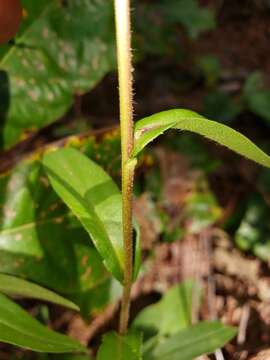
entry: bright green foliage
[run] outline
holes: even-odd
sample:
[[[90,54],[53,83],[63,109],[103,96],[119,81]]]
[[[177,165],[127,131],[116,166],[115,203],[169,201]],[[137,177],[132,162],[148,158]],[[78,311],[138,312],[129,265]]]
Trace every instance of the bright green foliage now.
[[[190,131],[204,136],[220,144],[225,146],[239,154],[264,166],[270,167],[270,157],[260,149],[246,137],[233,129],[223,124],[218,123],[214,121],[206,119],[202,116],[192,111],[183,109],[174,109],[155,114],[141,120],[136,123],[134,137],[135,141],[133,155],[134,157],[150,142],[156,138],[165,131],[172,128],[175,129]]]
[[[233,328],[225,326],[217,322],[203,322],[192,326],[179,332],[153,347],[153,351],[143,358],[146,360],[189,360],[197,357],[203,354],[210,353],[221,347],[236,335],[236,330]]]
[[[74,310],[80,310],[75,304],[68,300],[67,300],[51,291],[44,288],[40,286],[19,278],[12,276],[4,274],[0,274],[0,291],[8,295],[19,295],[23,297],[27,297],[42,300],[47,301],[70,308]]]
[[[106,266],[120,282],[123,278],[124,256],[122,232],[122,208],[121,195],[118,188],[109,176],[102,168],[76,150],[71,148],[67,148],[46,154],[43,162],[53,188],[78,218],[91,237],[91,238],[102,257]],[[139,250],[137,245],[136,247],[135,273],[137,273],[139,262]]]
[[[30,158],[22,161],[6,174],[0,176],[0,272],[26,278],[63,294],[79,305],[82,313],[85,317],[89,317],[92,311],[100,310],[109,302],[120,297],[120,287],[103,266],[101,257],[92,244],[87,233],[69,210],[60,200],[52,189],[42,166],[39,161],[40,153],[33,153]],[[120,159],[118,155],[120,150],[120,141],[118,132],[114,133],[108,132],[97,141],[94,136],[86,138],[72,137],[66,139],[66,145],[71,144],[104,166],[117,180],[119,169]]]
[[[69,1],[67,5],[60,1],[41,1],[25,0],[24,5],[28,15],[16,40],[16,44],[1,51],[6,53],[0,62],[0,70],[7,72],[8,78],[7,88],[2,90],[1,98],[8,92],[7,114],[3,122],[3,146],[7,147],[15,143],[22,135],[24,131],[37,129],[53,121],[64,114],[72,104],[74,94],[81,94],[92,88],[104,75],[104,74],[115,67],[113,5],[112,1],[103,0],[97,1],[88,0],[80,1]]]
[[[142,331],[144,335],[144,340],[148,339],[153,336],[157,335],[160,337],[170,336],[185,328],[189,327],[192,323],[191,315],[192,311],[192,306],[196,304],[200,304],[201,289],[192,281],[187,281],[182,284],[176,286],[167,291],[160,301],[143,309],[133,322],[132,327],[139,331]]]
[[[192,326],[192,309],[199,308],[201,301],[201,289],[192,281],[186,281],[185,283],[175,286],[168,291],[159,302],[149,306],[142,311],[133,322],[132,327],[138,331],[142,331],[144,339],[143,350],[143,360],[161,360],[163,359],[188,360],[212,351],[222,346],[235,335],[235,329],[224,326],[217,322],[209,322],[201,323]]]
[[[141,349],[141,337],[139,333],[129,332],[126,336],[122,336],[114,332],[106,334],[103,338],[103,342],[98,352],[97,360],[108,360],[112,359],[123,360],[142,360]]]
[[[66,207],[51,189],[48,180],[40,162],[36,160],[30,161],[22,161],[11,173],[0,178],[0,199],[1,203],[0,224],[0,272],[16,275],[26,278],[63,293],[69,294],[86,291],[100,284],[102,279],[108,278],[108,274],[104,268],[98,253],[89,242],[88,236],[74,217],[68,212]]]
[[[48,352],[61,353],[79,351],[84,351],[84,348],[76,341],[48,329],[30,316],[28,313],[23,310],[16,304],[0,293],[0,341],[40,352]]]

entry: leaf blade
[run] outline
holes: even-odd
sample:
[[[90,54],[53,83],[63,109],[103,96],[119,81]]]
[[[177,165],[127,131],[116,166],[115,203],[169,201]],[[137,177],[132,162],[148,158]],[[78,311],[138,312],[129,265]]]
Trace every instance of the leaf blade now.
[[[150,359],[157,360],[188,360],[204,354],[213,352],[217,349],[221,347],[235,336],[236,332],[234,328],[225,326],[218,322],[202,322],[198,324],[183,330],[167,339],[162,343],[156,346],[153,353],[153,357]]]
[[[200,115],[192,111],[183,109],[174,109],[155,114],[140,120],[136,123],[134,135],[135,141],[133,155],[135,158],[145,146],[156,138],[162,133],[170,128],[174,129],[190,131],[199,134],[224,146],[247,158],[256,162],[263,166],[270,167],[270,157],[245,136],[233,129],[223,124],[207,119]]]
[[[5,92],[9,100],[3,115],[4,119],[3,132],[3,146],[7,148],[15,144],[26,132],[35,130],[47,125],[64,115],[72,104],[72,99],[75,94],[86,92],[96,85],[108,71],[112,70],[115,66],[113,27],[113,8],[112,3],[105,0],[97,1],[87,0],[83,2],[70,2],[69,6],[64,6],[61,2],[49,0],[41,0],[37,2],[25,0],[24,5],[26,15],[23,20],[20,31],[16,38],[16,44],[9,46],[5,46],[5,50],[0,51],[0,70],[9,76]]]
[[[91,237],[95,245],[105,261],[107,268],[114,274],[117,279],[122,280],[123,249],[122,247],[121,222],[122,214],[120,193],[116,185],[106,173],[99,166],[76,150],[71,148],[67,148],[45,154],[43,162],[51,183],[55,191],[59,195],[78,218]]]
[[[4,274],[0,274],[0,291],[8,295],[19,295],[25,297],[33,298],[37,299],[51,302],[75,310],[79,310],[78,306],[72,302],[53,292],[38,285],[22,279],[12,276]]]
[[[46,154],[43,161],[44,166],[47,172],[53,188],[80,221],[90,236],[97,249],[101,255],[107,268],[114,275],[116,279],[122,282],[123,278],[124,256],[122,226],[122,207],[121,194],[117,186],[106,172],[98,165],[78,151],[73,148],[65,148]],[[138,273],[140,254],[139,243],[138,239],[139,233],[137,230],[137,235],[135,247],[134,276]]]
[[[0,341],[17,346],[23,347],[30,350],[40,352],[46,352],[61,353],[77,351],[85,351],[84,347],[74,340],[66,336],[53,331],[40,324],[37,320],[33,318],[25,311],[12,301],[5,297],[4,295],[0,294]]]
[[[190,280],[189,280],[175,286],[168,290],[159,301],[143,309],[135,319],[132,324],[132,328],[142,331],[145,337],[149,337],[153,334],[158,334],[158,336],[168,336],[173,335],[179,331],[191,325],[191,309],[193,303],[200,303],[201,290],[197,284]]]

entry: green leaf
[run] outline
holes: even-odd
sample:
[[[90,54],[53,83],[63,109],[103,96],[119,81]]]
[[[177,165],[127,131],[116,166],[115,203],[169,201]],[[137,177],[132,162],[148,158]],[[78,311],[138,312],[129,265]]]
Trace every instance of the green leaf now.
[[[151,355],[145,358],[148,360],[189,360],[204,354],[213,352],[222,346],[236,335],[236,331],[234,328],[225,326],[218,322],[202,322],[181,331],[160,343],[154,349]]]
[[[16,304],[0,293],[0,341],[25,348],[31,350],[39,352],[57,353],[61,353],[77,351],[84,351],[84,349],[77,341],[48,329],[33,318]]]
[[[220,144],[225,146],[239,154],[264,166],[270,167],[270,157],[259,148],[245,136],[233,129],[223,124],[207,119],[200,115],[192,111],[183,109],[175,109],[166,111],[152,115],[137,122],[135,126],[134,141],[134,147],[133,156],[136,157],[143,148],[150,142],[156,138],[165,131],[172,128],[175,129],[190,131],[204,136]]]
[[[192,314],[191,312],[193,303],[200,304],[200,290],[193,281],[187,281],[182,284],[176,286],[170,289],[162,298],[159,302],[149,306],[142,310],[133,322],[132,327],[137,330],[142,331],[144,335],[144,340],[154,335],[165,336],[172,335],[185,328],[191,325],[191,320]]]
[[[51,183],[55,191],[63,200],[77,217],[89,234],[97,249],[104,260],[105,265],[120,282],[123,280],[124,254],[122,232],[122,210],[121,195],[119,189],[109,176],[102,168],[75,149],[67,148],[46,154],[43,161]],[[138,259],[139,255],[138,245],[135,258]],[[135,260],[135,264],[138,269],[138,261]]]
[[[16,41],[18,41],[24,37],[31,28],[32,24],[38,20],[41,16],[45,14],[53,0],[42,0],[38,1],[27,0],[23,0],[22,4],[24,11],[25,15],[22,20],[19,31],[16,35]],[[0,46],[0,59],[2,59],[5,55],[9,56],[9,52],[15,49],[15,44],[8,43]]]
[[[118,299],[122,290],[120,285],[105,268],[101,257],[90,240],[89,236],[80,223],[52,189],[40,160],[40,151],[34,152],[26,159],[0,176],[0,273],[5,273],[27,279],[60,293],[74,302],[79,306],[83,315],[87,318],[94,312],[102,310],[109,303]],[[119,174],[120,157],[120,139],[117,131],[103,133],[101,137],[72,137],[64,139],[66,144],[72,144],[103,166],[117,179]]]
[[[39,1],[25,0],[24,5],[27,14],[17,37],[15,45],[6,47],[2,51],[2,58],[0,62],[0,69],[8,75],[8,85],[6,90],[9,100],[9,105],[7,113],[2,123],[3,127],[3,146],[8,147],[17,142],[25,133],[42,127],[63,116],[72,104],[74,95],[85,93],[96,85],[106,73],[115,67],[115,55],[113,2],[105,0],[96,1],[90,0],[61,2],[63,1]]]
[[[111,359],[124,360],[142,360],[141,351],[141,336],[137,333],[133,332],[129,332],[126,336],[121,336],[114,332],[106,334],[103,338],[103,342],[98,352],[97,360],[107,360]]]
[[[70,308],[74,310],[79,310],[78,306],[71,302],[72,301],[67,300],[51,291],[44,288],[40,286],[19,278],[10,275],[0,274],[0,291],[8,295],[19,295],[25,297],[33,298],[37,299],[51,302],[60,305]]]
[[[69,294],[88,291],[109,278],[109,274],[105,269],[98,253],[89,242],[89,236],[51,188],[42,165],[36,158],[36,154],[33,154],[34,160],[30,159],[23,161],[8,173],[0,177],[0,272],[26,278],[61,293]]]

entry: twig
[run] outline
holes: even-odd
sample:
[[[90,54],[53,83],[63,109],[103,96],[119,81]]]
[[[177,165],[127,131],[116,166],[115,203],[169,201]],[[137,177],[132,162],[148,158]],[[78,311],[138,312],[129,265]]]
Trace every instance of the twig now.
[[[249,304],[245,304],[242,310],[241,318],[239,326],[239,330],[237,339],[237,343],[240,345],[244,344],[246,340],[247,329],[250,316],[250,306]]]

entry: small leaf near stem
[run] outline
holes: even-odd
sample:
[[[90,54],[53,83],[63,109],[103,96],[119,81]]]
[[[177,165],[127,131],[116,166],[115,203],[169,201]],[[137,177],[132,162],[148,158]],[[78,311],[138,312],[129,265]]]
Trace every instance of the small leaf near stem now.
[[[130,298],[131,289],[133,277],[133,250],[132,227],[132,208],[133,186],[134,172],[136,163],[132,161],[130,164],[129,160],[133,150],[133,107],[132,84],[132,66],[131,43],[130,0],[114,0],[115,8],[116,34],[118,67],[119,89],[120,113],[121,143],[122,167],[122,205],[123,211],[122,216],[125,259],[124,270],[124,288],[121,306],[119,330],[120,334],[125,334],[127,331],[129,318]]]

